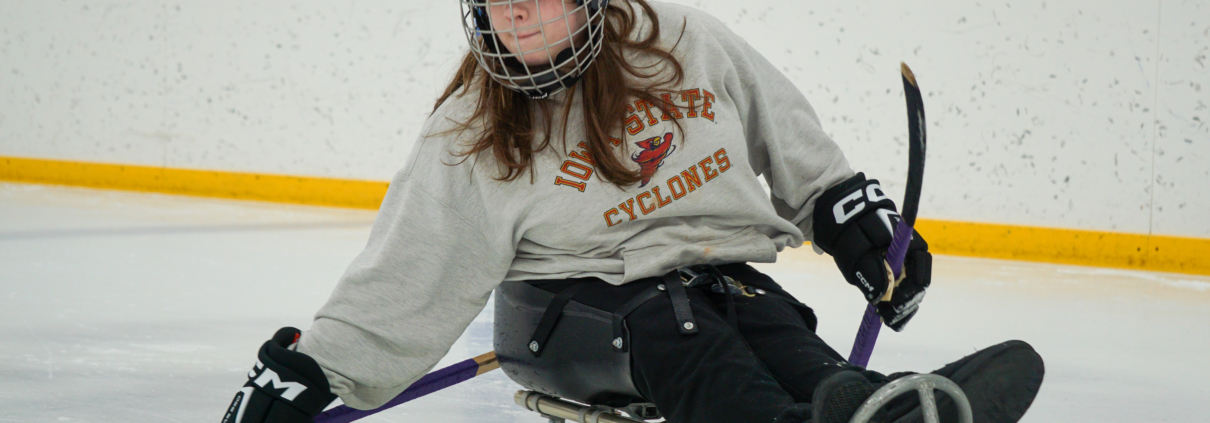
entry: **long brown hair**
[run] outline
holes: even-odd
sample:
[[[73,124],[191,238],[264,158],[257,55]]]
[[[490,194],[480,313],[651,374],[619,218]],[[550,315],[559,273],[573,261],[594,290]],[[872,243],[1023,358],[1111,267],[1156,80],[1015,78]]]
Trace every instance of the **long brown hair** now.
[[[639,171],[628,168],[613,151],[610,133],[620,133],[630,99],[636,98],[668,115],[668,109],[678,107],[664,102],[658,95],[673,92],[665,87],[678,85],[683,80],[684,72],[680,63],[671,53],[676,44],[666,51],[657,46],[661,30],[656,13],[645,0],[614,0],[605,11],[603,48],[585,72],[579,83],[567,90],[567,101],[562,110],[563,150],[567,150],[567,124],[573,100],[578,94],[583,106],[585,140],[588,155],[601,178],[618,186],[630,185],[640,180]],[[491,151],[500,167],[499,181],[513,181],[528,170],[533,177],[533,156],[551,145],[553,115],[552,102],[547,100],[532,100],[522,93],[507,88],[485,75],[473,54],[468,53],[451,81],[434,105],[434,112],[452,95],[461,90],[460,96],[467,92],[478,76],[480,95],[472,118],[459,124],[453,131],[466,131],[478,120],[485,124],[481,137],[459,154],[464,160],[479,153]],[[632,32],[636,30],[636,11],[631,3],[641,6],[651,25],[651,32],[641,40],[631,40]],[[658,60],[651,66],[636,66],[626,61],[624,55],[627,50],[654,55]],[[544,123],[543,139],[538,144],[533,142],[535,121]],[[628,80],[624,72],[649,83],[637,86]],[[665,65],[673,70],[667,78],[655,80]],[[534,104],[540,116],[534,116]]]

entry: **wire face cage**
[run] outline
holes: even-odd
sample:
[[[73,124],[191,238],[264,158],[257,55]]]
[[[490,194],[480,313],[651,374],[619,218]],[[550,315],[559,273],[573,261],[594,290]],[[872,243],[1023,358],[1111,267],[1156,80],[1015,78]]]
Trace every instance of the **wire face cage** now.
[[[602,46],[605,15],[609,0],[460,0],[463,27],[471,52],[489,76],[507,88],[521,92],[534,99],[545,98],[575,84],[598,54]]]

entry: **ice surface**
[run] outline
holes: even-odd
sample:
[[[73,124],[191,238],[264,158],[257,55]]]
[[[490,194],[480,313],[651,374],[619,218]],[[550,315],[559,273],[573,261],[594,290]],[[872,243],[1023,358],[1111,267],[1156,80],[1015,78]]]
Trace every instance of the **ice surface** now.
[[[253,362],[255,349],[281,325],[306,327],[343,270],[365,242],[374,212],[17,184],[0,184],[0,422],[217,422]],[[984,346],[1012,338],[1030,341],[1047,360],[1047,380],[1026,422],[1118,422],[1203,421],[1210,413],[1207,355],[1210,342],[1210,277],[938,256],[935,265],[933,288],[915,321],[902,333],[883,331],[870,366],[883,371],[933,369]],[[863,311],[858,292],[843,283],[830,260],[803,248],[781,253],[780,263],[760,266],[818,312],[821,336],[846,355]],[[498,371],[364,420],[368,422],[544,422],[511,403],[516,386]],[[491,314],[478,317],[440,365],[447,365],[491,349]]]

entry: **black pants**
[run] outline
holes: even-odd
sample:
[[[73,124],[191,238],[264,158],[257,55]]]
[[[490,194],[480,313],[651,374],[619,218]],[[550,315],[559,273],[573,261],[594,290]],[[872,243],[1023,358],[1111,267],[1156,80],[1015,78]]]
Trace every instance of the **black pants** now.
[[[809,402],[817,384],[831,374],[846,369],[862,371],[871,379],[880,379],[881,375],[850,364],[814,333],[816,321],[812,311],[792,297],[770,278],[745,264],[718,265],[720,272],[748,286],[761,289],[765,293],[752,296],[732,295],[738,329],[728,324],[725,294],[712,292],[708,287],[688,289],[690,307],[697,323],[698,334],[684,335],[680,332],[669,295],[657,296],[632,312],[626,319],[631,341],[632,377],[640,393],[654,404],[669,423],[772,422],[781,412],[795,403]],[[554,292],[579,284],[591,284],[574,297],[577,302],[605,310],[613,310],[660,280],[654,278],[621,286],[609,286],[596,279],[532,282],[536,286]]]

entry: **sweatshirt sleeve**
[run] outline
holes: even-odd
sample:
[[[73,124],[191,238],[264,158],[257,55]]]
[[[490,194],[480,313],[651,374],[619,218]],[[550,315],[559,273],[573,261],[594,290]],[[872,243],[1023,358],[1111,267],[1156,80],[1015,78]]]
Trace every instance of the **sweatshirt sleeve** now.
[[[505,276],[516,250],[492,228],[486,210],[477,200],[467,179],[452,181],[432,173],[454,173],[466,168],[437,165],[409,176],[409,169],[400,172],[392,181],[375,222],[366,248],[349,266],[326,304],[319,310],[311,328],[303,334],[297,349],[314,358],[325,371],[334,392],[350,407],[369,410],[385,403],[433,368],[487,303],[491,292]],[[440,159],[413,153],[412,161]]]
[[[754,170],[765,177],[771,190],[771,200],[778,214],[800,228],[807,240],[813,239],[811,217],[816,199],[828,188],[854,175],[838,145],[825,133],[812,107],[796,86],[773,65],[750,45],[716,19],[707,16],[701,19],[704,30],[713,35],[729,61],[721,70],[727,93],[735,104],[749,145],[749,159]]]

